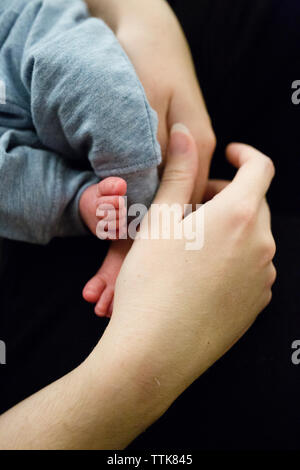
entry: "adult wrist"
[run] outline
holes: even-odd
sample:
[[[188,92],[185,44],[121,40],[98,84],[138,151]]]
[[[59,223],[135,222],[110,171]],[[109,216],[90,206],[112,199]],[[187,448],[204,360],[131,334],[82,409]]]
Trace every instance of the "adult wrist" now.
[[[105,396],[109,397],[109,402],[105,406],[106,412],[110,419],[107,434],[119,434],[116,441],[107,443],[108,447],[124,448],[161,416],[162,416],[179,394],[175,389],[170,388],[170,384],[166,382],[161,383],[160,378],[162,376],[160,367],[149,352],[149,348],[144,348],[141,341],[136,341],[125,334],[109,326],[104,335],[90,356],[87,361],[90,373],[93,377],[92,381],[96,396],[102,397]],[[103,402],[101,397],[99,403],[102,424],[103,422]]]

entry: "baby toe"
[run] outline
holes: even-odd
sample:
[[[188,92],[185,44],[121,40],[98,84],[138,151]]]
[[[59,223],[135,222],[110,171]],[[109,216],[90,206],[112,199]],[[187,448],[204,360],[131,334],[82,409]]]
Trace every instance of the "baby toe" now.
[[[83,293],[83,295],[84,299],[90,303],[96,303],[99,299],[101,295],[106,287],[106,282],[104,278],[97,274],[88,282],[84,288]]]
[[[95,312],[97,316],[102,317],[104,317],[108,315],[110,305],[112,301],[114,293],[114,289],[112,287],[108,286],[107,287],[102,294],[95,308]]]
[[[121,178],[117,177],[108,177],[101,181],[98,185],[98,195],[99,197],[103,196],[107,196],[116,195],[123,196],[126,194],[127,188],[127,184],[125,180]]]

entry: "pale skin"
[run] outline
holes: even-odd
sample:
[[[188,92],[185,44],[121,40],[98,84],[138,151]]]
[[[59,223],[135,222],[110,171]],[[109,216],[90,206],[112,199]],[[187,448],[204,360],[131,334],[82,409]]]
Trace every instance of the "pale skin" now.
[[[143,85],[150,103],[158,114],[159,120],[158,138],[161,146],[164,167],[168,144],[168,135],[173,125],[179,122],[185,125],[191,132],[196,142],[198,155],[195,171],[196,176],[191,202],[196,204],[201,202],[207,181],[211,159],[214,151],[216,140],[195,72],[190,50],[181,28],[173,12],[164,0],[85,0],[92,15],[104,19],[113,30],[132,62]],[[122,242],[114,242],[104,263],[96,274],[87,284],[83,292],[84,299],[95,304],[95,313],[100,316],[111,315],[115,281],[122,264],[123,259],[131,244]],[[92,233],[96,233],[97,220],[95,216],[95,206],[98,201],[98,189],[96,185],[84,191],[80,203],[80,210],[82,218]],[[124,195],[122,184],[115,196]],[[113,195],[112,191],[108,189],[108,194]],[[102,194],[107,196],[107,190]]]
[[[177,397],[235,343],[252,324],[271,299],[271,289],[277,275],[272,260],[275,253],[275,245],[270,226],[270,214],[265,196],[274,175],[274,168],[270,159],[249,146],[234,144],[227,149],[228,159],[239,169],[233,182],[210,182],[207,191],[208,201],[205,205],[205,246],[201,251],[185,251],[186,240],[136,240],[126,258],[117,281],[113,317],[104,335],[90,356],[78,368],[22,402],[0,417],[0,445],[2,449],[123,449],[166,411]],[[190,199],[194,185],[197,156],[196,144],[191,135],[175,133],[171,137],[168,161],[155,203],[186,203]],[[195,212],[179,223],[185,224],[199,215]],[[140,231],[146,230],[144,221]]]

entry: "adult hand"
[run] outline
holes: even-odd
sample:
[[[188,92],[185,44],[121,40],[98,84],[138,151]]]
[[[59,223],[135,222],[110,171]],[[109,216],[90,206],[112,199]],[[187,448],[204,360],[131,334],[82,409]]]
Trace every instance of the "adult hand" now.
[[[189,47],[182,30],[174,14],[165,0],[85,0],[92,15],[102,17],[113,30],[132,62],[143,85],[151,105],[157,111],[159,119],[159,129],[158,136],[164,157],[166,155],[170,128],[177,122],[181,122],[189,128],[197,144],[198,160],[195,170],[197,174],[192,193],[192,201],[200,204],[205,189],[211,160],[215,147],[216,140],[196,75]]]
[[[166,409],[174,399],[237,341],[252,324],[271,299],[271,289],[277,273],[272,262],[275,252],[275,245],[270,226],[270,213],[265,196],[274,175],[274,167],[271,160],[256,150],[246,145],[232,144],[227,148],[227,155],[230,162],[239,169],[233,183],[211,182],[208,191],[213,198],[200,209],[182,220],[184,237],[180,240],[152,240],[142,239],[148,224],[142,226],[140,239],[136,240],[122,267],[117,283],[113,316],[107,332],[118,343],[117,354],[125,358],[134,353],[136,358],[140,357],[139,380],[144,383],[146,392],[158,397],[159,414],[163,403]],[[165,172],[155,203],[182,204],[188,202],[193,186],[193,139],[189,136],[176,132],[172,138],[170,149],[170,162]],[[198,218],[200,222],[204,210],[204,247],[198,251],[186,251],[186,247],[192,227],[196,229]]]
[[[24,401],[0,417],[0,448],[5,449],[119,449],[127,445],[165,411],[183,390],[226,351],[247,329],[271,299],[271,287],[275,279],[275,270],[272,262],[275,246],[270,227],[270,216],[265,195],[274,174],[274,167],[269,159],[250,147],[235,144],[228,147],[228,158],[240,169],[232,183],[215,182],[209,185],[209,195],[215,196],[204,205],[205,245],[200,251],[185,251],[193,221],[195,228],[200,211],[195,212],[178,222],[186,228],[187,239],[175,240],[136,240],[124,264],[118,279],[113,317],[104,335],[89,358],[74,371]],[[193,188],[197,152],[192,137],[176,129],[172,136],[169,151],[169,159],[155,203],[187,203]],[[146,233],[146,218],[141,227],[141,234]]]

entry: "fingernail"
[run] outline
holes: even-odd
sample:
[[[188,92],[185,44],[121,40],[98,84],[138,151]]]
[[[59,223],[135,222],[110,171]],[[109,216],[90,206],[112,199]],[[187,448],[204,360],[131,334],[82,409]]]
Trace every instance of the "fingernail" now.
[[[184,124],[180,123],[176,123],[172,126],[171,130],[171,134],[175,133],[176,132],[180,132],[188,135],[192,135],[191,134],[189,130]]]
[[[170,152],[173,154],[186,154],[189,149],[190,145],[190,141],[189,136],[191,135],[190,132],[187,127],[182,124],[177,123],[173,126],[171,130],[170,148]]]

